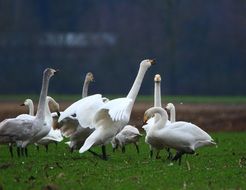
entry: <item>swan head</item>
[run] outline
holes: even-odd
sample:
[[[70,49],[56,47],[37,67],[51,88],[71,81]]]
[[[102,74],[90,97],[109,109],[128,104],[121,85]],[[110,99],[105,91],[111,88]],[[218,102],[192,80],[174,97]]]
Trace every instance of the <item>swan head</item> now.
[[[55,76],[55,72],[56,73],[60,70],[56,70],[51,68],[47,68],[44,70],[44,74],[48,76],[49,78],[53,76],[54,74]]]
[[[156,74],[154,78],[154,81],[157,82],[161,82],[161,78],[160,74]]]
[[[86,81],[93,82],[94,81],[94,77],[92,73],[90,72],[89,71],[86,75]]]
[[[165,108],[168,110],[172,110],[176,108],[175,107],[174,104],[170,103],[168,103]]]
[[[149,68],[150,66],[155,64],[155,60],[153,59],[145,59],[147,60],[143,60],[140,64],[141,67]]]
[[[59,112],[60,108],[59,103],[56,102],[52,97],[48,96],[46,98],[47,102],[49,105],[50,110],[52,110],[59,113],[58,116],[61,114]]]
[[[108,98],[104,97],[102,97],[102,101],[105,103],[106,103],[110,100]]]
[[[145,111],[144,115],[144,119],[143,120],[145,125],[150,118],[155,116],[155,114],[157,114],[161,115],[161,116],[166,118],[167,120],[168,116],[167,113],[163,108],[159,107],[153,107],[149,108],[149,109]]]
[[[28,106],[34,103],[33,102],[31,99],[26,99],[23,104],[20,105],[23,106]]]
[[[154,107],[153,108],[149,108],[149,109],[145,111],[143,121],[144,123],[142,124],[147,124],[147,122],[150,118],[154,117],[155,113],[153,109]]]
[[[116,138],[114,137],[111,142],[112,148],[115,149],[116,149],[117,145]]]

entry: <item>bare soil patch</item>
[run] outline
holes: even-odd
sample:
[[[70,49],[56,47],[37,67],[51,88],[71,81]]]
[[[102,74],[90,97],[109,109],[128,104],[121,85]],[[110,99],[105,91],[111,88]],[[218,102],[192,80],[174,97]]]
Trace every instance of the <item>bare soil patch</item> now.
[[[177,104],[176,107],[176,119],[179,120],[188,121],[193,123],[197,125],[203,129],[207,131],[246,131],[246,105],[233,105],[211,104]],[[0,119],[1,121],[7,118],[15,117],[20,114],[27,113],[27,108],[20,106],[21,102],[0,102]],[[130,123],[131,124],[141,128],[143,117],[144,112],[154,104],[146,102],[136,102],[133,108]],[[60,107],[62,111],[73,102],[60,102]]]

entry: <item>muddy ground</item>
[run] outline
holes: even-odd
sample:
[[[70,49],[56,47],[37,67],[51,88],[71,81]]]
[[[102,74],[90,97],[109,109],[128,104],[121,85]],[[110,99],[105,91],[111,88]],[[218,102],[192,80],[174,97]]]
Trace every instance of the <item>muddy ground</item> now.
[[[176,107],[176,119],[179,120],[189,121],[208,131],[246,131],[246,105],[225,105],[217,104],[219,105],[205,104],[177,104]],[[20,106],[21,102],[0,102],[0,122],[6,118],[14,117],[22,113],[27,113],[27,108]],[[142,124],[143,115],[145,110],[152,106],[152,103],[138,102],[134,105],[131,117],[130,123],[140,128]],[[73,102],[60,102],[61,111],[63,110]]]

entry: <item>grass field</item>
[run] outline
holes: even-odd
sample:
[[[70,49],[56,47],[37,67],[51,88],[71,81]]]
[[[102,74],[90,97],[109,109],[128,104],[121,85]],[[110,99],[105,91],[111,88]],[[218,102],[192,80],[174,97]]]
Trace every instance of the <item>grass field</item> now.
[[[192,155],[184,156],[181,166],[176,163],[171,164],[165,158],[167,154],[163,150],[161,154],[162,158],[158,160],[149,158],[148,147],[144,142],[144,138],[141,139],[140,146],[140,155],[136,152],[134,146],[130,145],[126,147],[126,153],[123,154],[119,151],[113,153],[109,144],[106,151],[109,155],[109,161],[104,161],[99,159],[87,152],[81,155],[76,152],[72,154],[68,152],[67,148],[64,143],[59,144],[57,149],[54,144],[50,145],[48,154],[42,147],[38,153],[33,145],[29,147],[29,158],[22,157],[22,158],[15,157],[11,159],[9,155],[8,149],[5,145],[0,147],[0,189],[52,189],[151,189],[246,189],[246,133],[212,133],[213,138],[218,142],[218,147],[206,147],[198,150],[198,155]],[[100,151],[100,148],[94,148],[95,151]]]

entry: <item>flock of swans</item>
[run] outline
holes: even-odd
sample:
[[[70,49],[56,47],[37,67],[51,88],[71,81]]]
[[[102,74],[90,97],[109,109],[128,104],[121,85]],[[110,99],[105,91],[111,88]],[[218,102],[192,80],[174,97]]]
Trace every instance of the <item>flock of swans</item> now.
[[[3,120],[0,124],[0,144],[4,144],[8,145],[12,157],[13,155],[13,145],[17,145],[17,156],[24,155],[28,156],[27,146],[34,143],[37,147],[42,144],[48,152],[48,145],[51,143],[57,143],[62,141],[64,137],[69,138],[68,145],[71,151],[78,150],[81,154],[87,151],[107,161],[106,145],[111,142],[114,152],[119,146],[125,153],[125,145],[130,143],[134,144],[139,154],[138,140],[142,135],[137,128],[128,124],[133,106],[142,83],[145,73],[156,61],[147,59],[141,62],[138,72],[132,87],[126,97],[110,100],[98,94],[88,96],[88,84],[94,80],[93,73],[87,73],[82,92],[82,98],[71,105],[60,113],[59,105],[54,99],[47,95],[48,93],[49,80],[54,76],[57,71],[49,68],[44,70],[41,90],[36,115],[34,115],[34,108],[32,100],[26,99],[23,105],[29,107],[29,114],[22,114],[16,117]],[[146,132],[145,141],[150,147],[150,156],[153,157],[153,150],[157,151],[156,157],[159,158],[159,153],[162,149],[166,149],[169,153],[168,159],[175,161],[179,159],[179,164],[183,154],[194,154],[196,149],[203,146],[216,144],[212,138],[204,131],[194,124],[187,122],[175,120],[175,107],[172,103],[167,104],[166,109],[170,111],[170,122],[168,119],[168,115],[166,110],[162,108],[161,97],[161,77],[158,73],[154,79],[155,88],[154,89],[154,107],[148,109],[144,114],[144,123],[143,128]],[[98,154],[90,149],[95,146],[101,146],[102,150],[102,154]],[[172,156],[170,149],[176,150],[176,155]],[[51,110],[56,110],[52,114]]]

